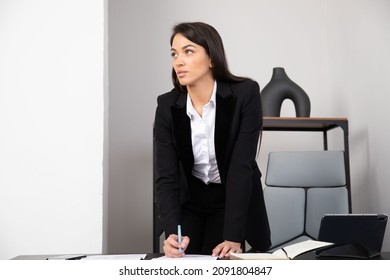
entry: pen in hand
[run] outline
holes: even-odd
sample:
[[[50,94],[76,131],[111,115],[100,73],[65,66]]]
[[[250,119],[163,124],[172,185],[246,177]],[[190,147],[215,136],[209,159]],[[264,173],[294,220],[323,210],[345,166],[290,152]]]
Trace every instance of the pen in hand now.
[[[179,254],[183,253],[182,252],[181,244],[182,240],[181,231],[181,227],[182,226],[178,225],[178,235],[177,233],[178,237],[178,242],[180,245],[180,247],[178,249]]]

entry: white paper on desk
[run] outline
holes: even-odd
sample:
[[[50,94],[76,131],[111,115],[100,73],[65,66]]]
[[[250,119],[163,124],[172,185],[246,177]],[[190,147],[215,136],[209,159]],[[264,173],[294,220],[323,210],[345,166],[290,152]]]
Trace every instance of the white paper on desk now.
[[[145,258],[146,256],[146,254],[121,254],[117,255],[91,255],[84,258],[81,260],[140,260]]]
[[[287,260],[288,258],[284,252],[281,252],[277,251],[274,253],[230,253],[230,259],[233,260]]]
[[[218,258],[219,257],[214,257],[210,255],[201,255],[191,254],[187,254],[180,258],[173,258],[164,256],[157,258],[151,259],[154,260],[217,260]]]

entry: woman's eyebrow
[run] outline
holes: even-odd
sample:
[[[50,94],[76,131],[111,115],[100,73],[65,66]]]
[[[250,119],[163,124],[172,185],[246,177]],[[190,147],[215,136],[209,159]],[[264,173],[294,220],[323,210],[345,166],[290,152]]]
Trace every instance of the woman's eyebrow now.
[[[196,46],[189,44],[190,45],[186,45],[182,47],[183,50],[189,48],[194,47],[192,48],[196,48]],[[176,49],[175,48],[171,48],[171,51],[176,51]]]
[[[187,45],[183,47],[182,48],[182,49],[186,49],[191,47],[196,48],[196,46],[190,44],[188,45]]]

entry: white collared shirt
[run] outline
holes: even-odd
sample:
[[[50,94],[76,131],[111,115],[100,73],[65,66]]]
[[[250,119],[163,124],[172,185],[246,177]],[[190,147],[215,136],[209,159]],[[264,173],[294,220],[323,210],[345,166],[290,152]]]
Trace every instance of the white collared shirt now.
[[[216,159],[214,141],[216,107],[216,97],[217,83],[214,81],[214,87],[210,101],[203,107],[202,117],[197,113],[192,104],[189,94],[187,94],[187,115],[189,116],[191,123],[191,131],[192,145],[194,157],[194,166],[192,172],[193,175],[201,180],[206,184],[213,183],[221,183],[219,172]]]

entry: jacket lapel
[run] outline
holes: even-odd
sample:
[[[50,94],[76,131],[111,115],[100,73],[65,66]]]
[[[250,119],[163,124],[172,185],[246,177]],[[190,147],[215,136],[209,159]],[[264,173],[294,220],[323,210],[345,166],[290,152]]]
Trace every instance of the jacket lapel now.
[[[233,118],[235,111],[236,101],[236,97],[232,93],[231,89],[227,83],[218,82],[217,89],[216,101],[217,105],[216,112],[215,135],[215,148],[218,166],[222,182],[224,183],[226,177],[226,173],[231,153],[233,142],[232,132]]]
[[[191,172],[194,162],[192,146],[191,133],[191,129],[190,120],[186,112],[186,102],[187,94],[183,93],[177,93],[179,96],[176,103],[172,108],[173,135],[173,138],[175,142],[180,159],[182,160],[183,166],[187,172]]]

